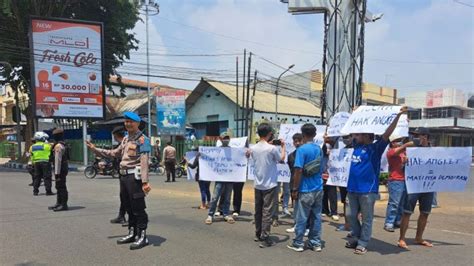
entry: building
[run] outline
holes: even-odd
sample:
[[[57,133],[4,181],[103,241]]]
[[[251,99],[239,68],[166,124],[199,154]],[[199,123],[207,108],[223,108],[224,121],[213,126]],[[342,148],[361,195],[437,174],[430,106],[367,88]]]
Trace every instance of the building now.
[[[241,102],[242,96],[242,89],[240,88],[238,96],[239,100],[237,104],[236,86],[232,84],[202,79],[186,100],[187,123],[192,125],[195,129],[197,138],[212,137],[219,136],[222,132],[227,131],[233,132],[233,136],[241,136],[245,135],[242,131],[242,118],[241,113],[244,107]],[[276,104],[275,101],[275,94],[264,91],[256,90],[253,99],[250,104],[254,106],[249,111],[249,132],[254,134],[256,126],[261,122],[266,121],[276,125],[280,123],[306,123],[304,122],[318,123],[321,110],[314,104],[304,99],[297,98],[286,96],[279,96],[278,101],[278,118],[275,119]],[[239,111],[238,120],[236,114]]]
[[[432,133],[431,139],[434,145],[439,146],[456,146],[461,147],[470,146],[474,146],[474,107],[469,105],[470,98],[466,97],[463,91],[455,89],[440,89],[424,92],[415,92],[410,94],[400,101],[411,108],[408,115],[410,128],[421,127],[428,127]]]

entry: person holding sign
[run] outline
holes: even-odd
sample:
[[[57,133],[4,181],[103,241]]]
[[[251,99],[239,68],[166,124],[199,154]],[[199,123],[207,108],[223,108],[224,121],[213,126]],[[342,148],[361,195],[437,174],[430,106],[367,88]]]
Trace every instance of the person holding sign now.
[[[314,221],[308,235],[309,241],[307,245],[309,249],[314,250],[318,252],[322,251],[321,238],[321,219],[323,190],[323,183],[321,175],[322,171],[323,156],[321,148],[314,141],[316,134],[316,127],[312,124],[307,123],[300,128],[303,135],[303,141],[305,144],[298,148],[296,154],[294,168],[295,166],[292,188],[292,197],[296,202],[296,206],[297,210],[295,219],[296,221],[296,227],[295,231],[296,235],[293,241],[286,246],[290,249],[299,252],[304,251],[304,245],[303,238],[306,230],[306,226],[310,215],[312,216]]]
[[[404,204],[404,212],[401,220],[400,229],[400,237],[398,242],[398,246],[404,249],[408,249],[408,244],[407,246],[405,236],[408,228],[410,216],[414,212],[417,202],[419,203],[420,214],[418,219],[416,235],[415,239],[415,243],[427,247],[433,247],[433,244],[423,239],[423,233],[426,227],[427,221],[432,208],[432,204],[434,195],[434,192],[428,192],[426,193],[420,193],[408,194],[405,199]],[[419,127],[415,129],[412,133],[414,145],[420,147],[430,147],[429,137],[430,133],[428,128]]]
[[[354,253],[361,255],[367,252],[367,246],[371,236],[375,202],[378,195],[380,167],[381,158],[389,142],[389,138],[395,129],[399,120],[401,115],[407,112],[407,107],[403,106],[380,138],[374,141],[374,133],[353,133],[354,142],[355,140],[347,188],[348,193],[349,207],[347,217],[351,225],[353,235],[353,239],[346,243],[347,248],[355,249]],[[362,217],[362,224],[358,218],[359,212]]]
[[[387,205],[384,229],[389,232],[394,232],[394,227],[400,224],[401,217],[403,212],[403,205],[406,192],[404,166],[406,162],[406,148],[414,145],[413,142],[409,142],[403,143],[404,138],[398,135],[392,135],[390,138],[390,147],[387,153],[387,157],[389,169],[389,178],[388,183],[389,197]]]
[[[188,167],[192,169],[196,169],[195,180],[196,181],[198,182],[200,190],[201,196],[201,205],[197,208],[201,210],[208,209],[211,200],[210,185],[211,181],[200,180],[199,177],[199,161],[200,153],[198,152],[193,162],[194,163],[188,163]]]
[[[275,200],[278,196],[278,182],[277,184],[278,173],[277,164],[285,161],[286,154],[285,141],[280,139],[280,150],[276,146],[269,143],[273,136],[273,129],[268,123],[261,123],[257,129],[257,133],[260,138],[259,142],[247,151],[247,157],[254,161],[255,171],[254,189],[255,195],[255,219],[256,235],[254,241],[261,242],[259,246],[261,249],[275,245],[270,236],[272,221],[272,217],[278,206],[278,202]]]

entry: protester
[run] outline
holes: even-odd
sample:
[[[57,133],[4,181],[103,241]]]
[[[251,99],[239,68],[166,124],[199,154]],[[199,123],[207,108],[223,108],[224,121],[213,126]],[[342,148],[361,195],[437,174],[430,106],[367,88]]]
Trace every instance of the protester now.
[[[340,195],[341,203],[343,204],[343,208],[344,224],[339,226],[336,230],[337,231],[350,231],[350,225],[346,215],[348,206],[347,193],[347,188],[345,187],[338,187]],[[343,148],[348,149],[353,147],[353,140],[352,135],[344,135],[346,136],[342,136],[342,143],[346,146]],[[352,232],[351,234],[350,232],[348,236],[352,237]]]
[[[305,124],[300,128],[303,135],[303,142],[306,143],[297,149],[295,158],[293,183],[291,184],[292,190],[292,197],[296,202],[296,228],[295,230],[296,236],[292,242],[286,246],[295,251],[300,252],[304,250],[304,244],[303,239],[309,215],[313,215],[314,223],[310,229],[308,237],[309,239],[307,246],[308,248],[319,252],[322,250],[321,241],[321,222],[322,200],[323,195],[322,186],[322,179],[321,175],[322,169],[322,152],[320,146],[313,142],[316,135],[316,127],[312,124]]]
[[[426,193],[415,193],[407,195],[404,201],[404,212],[402,216],[400,227],[400,238],[398,242],[398,246],[404,249],[408,249],[405,237],[408,228],[410,216],[414,211],[418,201],[420,214],[418,219],[416,235],[415,240],[414,239],[415,244],[420,245],[427,247],[433,247],[433,244],[423,239],[423,234],[426,227],[427,221],[432,208],[432,204],[434,195],[434,192],[428,192]],[[430,147],[429,139],[430,133],[428,128],[419,127],[412,132],[413,140],[414,145],[420,147]]]
[[[327,216],[333,218],[331,219],[335,221],[339,221],[339,218],[337,210],[337,186],[334,186],[326,184],[329,176],[327,172],[326,165],[328,160],[329,154],[329,148],[330,144],[326,143],[322,147],[324,162],[324,170],[322,175],[323,181],[323,192],[324,190],[323,199],[323,204],[322,215],[323,217]]]
[[[277,204],[276,200],[278,196],[277,179],[278,175],[277,164],[284,161],[286,154],[285,142],[281,140],[280,149],[268,142],[273,138],[273,129],[268,123],[261,123],[257,129],[257,133],[260,139],[258,143],[248,150],[247,155],[254,161],[255,169],[254,191],[255,193],[255,241],[260,242],[259,247],[264,248],[274,245],[274,241],[270,238],[272,217],[277,208]]]
[[[400,111],[396,116],[388,127],[383,135],[374,142],[374,134],[369,133],[354,133],[353,136],[355,142],[347,188],[348,192],[349,208],[347,216],[351,225],[353,238],[346,243],[347,248],[355,249],[354,253],[360,255],[367,253],[367,246],[371,237],[374,212],[374,206],[378,195],[380,166],[381,158],[388,144],[389,138],[395,129],[401,115],[407,112],[407,107],[402,107]],[[361,215],[362,223],[358,220],[359,212]]]
[[[163,160],[165,167],[167,179],[165,182],[170,182],[170,177],[172,178],[172,182],[175,182],[176,174],[175,170],[176,164],[176,149],[172,146],[172,142],[170,141],[169,141],[163,151],[164,157],[163,155]]]
[[[224,220],[230,224],[236,223],[233,217],[229,215],[230,203],[230,199],[233,187],[233,182],[228,182],[216,181],[213,193],[213,196],[211,200],[209,209],[208,216],[204,222],[209,225],[213,223],[213,217],[216,213],[216,210],[218,206],[220,207],[222,212],[219,212],[224,216]],[[229,133],[223,132],[221,135],[222,148],[229,148],[230,138]]]
[[[196,181],[198,182],[200,190],[201,196],[201,205],[197,208],[200,209],[208,209],[210,204],[211,199],[210,188],[210,181],[200,180],[199,177],[199,159],[200,155],[198,152],[197,154],[193,162],[194,163],[188,163],[188,167],[192,169],[196,169],[195,180]]]
[[[414,144],[411,142],[403,143],[404,138],[398,135],[392,135],[390,138],[390,147],[387,153],[389,171],[388,186],[389,197],[387,205],[385,222],[384,226],[384,230],[391,232],[395,232],[395,227],[400,225],[400,222],[403,211],[403,207],[404,195],[406,191],[404,167],[406,160],[406,148]]]

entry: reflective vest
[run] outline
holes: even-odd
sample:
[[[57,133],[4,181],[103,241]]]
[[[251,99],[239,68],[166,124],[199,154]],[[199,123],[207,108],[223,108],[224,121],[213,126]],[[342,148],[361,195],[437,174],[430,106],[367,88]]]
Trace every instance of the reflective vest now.
[[[50,158],[51,150],[51,145],[43,142],[38,142],[31,146],[32,154],[32,162],[34,163],[43,161],[48,162]]]

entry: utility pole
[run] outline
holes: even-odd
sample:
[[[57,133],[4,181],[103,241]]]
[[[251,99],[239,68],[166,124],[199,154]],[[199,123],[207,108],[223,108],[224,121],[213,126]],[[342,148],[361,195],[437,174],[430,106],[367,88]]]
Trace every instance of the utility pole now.
[[[251,62],[252,54],[250,51],[249,55],[248,66],[247,72],[248,70],[247,79],[247,86],[246,105],[246,118],[245,122],[246,128],[245,127],[246,135],[247,137],[249,133],[249,112],[250,88],[250,80]]]
[[[235,124],[236,128],[235,133],[236,131],[236,137],[239,137],[239,87],[238,70],[238,57],[236,57],[236,109]]]
[[[246,49],[244,49],[244,55],[243,70],[242,93],[243,93],[242,98],[242,105],[241,126],[241,136],[246,136],[245,133],[245,120],[244,122],[245,116],[245,87],[246,69]]]
[[[250,126],[252,130],[254,121],[254,107],[256,90],[257,82],[257,70],[255,70],[254,75],[254,81],[253,92],[251,102],[252,100],[251,109]],[[250,137],[249,142],[252,142],[254,134],[254,133],[253,129],[249,137]]]
[[[294,64],[291,64],[286,70],[280,74],[278,78],[276,83],[275,96],[275,123],[279,122],[278,121],[278,100],[279,86],[279,82],[282,76],[292,68],[294,67]]]

